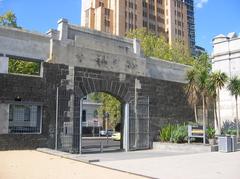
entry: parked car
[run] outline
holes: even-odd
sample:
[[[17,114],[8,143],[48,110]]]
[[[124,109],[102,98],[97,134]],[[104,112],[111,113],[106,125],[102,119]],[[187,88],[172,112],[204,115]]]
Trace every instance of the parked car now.
[[[107,132],[107,136],[111,137],[113,134],[113,130],[112,129],[108,129]]]
[[[100,130],[99,132],[100,136],[106,136],[106,131],[104,130]]]
[[[120,132],[116,132],[112,135],[112,139],[116,141],[120,141],[121,139],[121,133]]]
[[[100,136],[107,136],[111,137],[113,134],[113,130],[112,129],[108,129],[106,132],[106,130],[102,130],[99,132]]]

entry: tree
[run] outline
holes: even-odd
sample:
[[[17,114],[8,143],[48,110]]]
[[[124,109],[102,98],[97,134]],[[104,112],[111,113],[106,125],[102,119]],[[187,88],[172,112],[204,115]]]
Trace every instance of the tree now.
[[[230,79],[230,82],[228,86],[228,90],[230,91],[232,96],[235,96],[236,110],[236,119],[237,135],[237,139],[239,139],[239,123],[238,108],[238,97],[240,94],[240,79],[237,77],[233,77],[235,78]]]
[[[206,128],[206,101],[208,93],[208,82],[209,76],[211,69],[211,65],[209,61],[208,56],[207,54],[202,54],[202,55],[198,57],[193,66],[188,72],[187,77],[189,81],[188,86],[193,86],[194,84],[194,93],[199,93],[200,96],[202,101],[202,105],[203,121],[203,127]],[[205,143],[205,138],[204,141]]]
[[[6,13],[0,16],[0,25],[5,26],[17,28],[21,28],[17,25],[17,19],[15,14],[11,11],[7,11]]]
[[[221,132],[221,124],[220,107],[220,90],[224,87],[226,82],[227,82],[228,78],[226,74],[222,72],[218,71],[216,72],[212,72],[210,75],[209,79],[209,83],[211,86],[213,88],[211,89],[216,91],[216,94],[214,94],[217,100],[217,108],[218,113],[217,118],[218,120],[216,124],[218,124],[217,129],[216,127],[217,131],[217,134],[220,134]]]
[[[188,97],[188,101],[190,105],[194,108],[194,111],[195,121],[198,122],[197,111],[197,106],[199,99],[199,91],[196,76],[197,78],[197,70],[193,68],[192,70],[187,71],[187,80],[189,81],[185,89]]]
[[[214,124],[215,132],[217,132],[216,129],[218,128],[218,124],[217,111],[217,100],[216,85],[211,81],[209,81],[208,86],[208,99],[209,103],[211,101],[213,105],[214,119]]]
[[[194,59],[195,58],[191,57],[189,50],[184,44],[181,40],[175,40],[175,43],[174,41],[170,47],[169,45],[170,51],[170,59],[171,61],[183,64],[189,65],[193,65]]]
[[[26,61],[25,60],[9,58],[9,73],[16,73],[32,75],[38,75],[40,74],[40,70],[41,66],[40,62]]]
[[[95,93],[91,94],[90,98],[95,101],[103,104],[98,108],[98,113],[99,117],[104,118],[106,111],[109,115],[108,123],[111,129],[115,128],[120,121],[121,117],[121,104],[119,100],[111,95],[106,93],[101,92]]]
[[[136,29],[127,33],[127,37],[130,38],[135,38],[139,39],[141,43],[141,47],[143,50],[145,56],[150,57],[154,57],[183,64],[192,65],[194,60],[193,59],[190,55],[189,50],[185,47],[181,41],[177,41],[170,46],[167,41],[165,37],[161,35],[160,36],[156,36],[156,35],[150,32],[148,32],[146,28],[139,28],[141,29]]]

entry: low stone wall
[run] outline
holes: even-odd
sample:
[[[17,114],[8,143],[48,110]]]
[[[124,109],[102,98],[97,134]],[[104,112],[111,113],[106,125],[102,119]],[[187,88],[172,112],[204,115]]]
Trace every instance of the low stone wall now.
[[[213,149],[210,145],[196,144],[180,144],[168,143],[154,142],[153,145],[153,149],[156,150],[171,152],[175,152],[192,153],[199,153],[210,152],[214,151],[214,147]]]

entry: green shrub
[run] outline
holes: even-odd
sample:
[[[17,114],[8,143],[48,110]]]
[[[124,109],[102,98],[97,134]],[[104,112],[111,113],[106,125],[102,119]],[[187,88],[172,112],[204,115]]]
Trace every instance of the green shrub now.
[[[162,128],[160,132],[160,140],[163,142],[170,142],[172,134],[173,130],[174,132],[175,126],[174,125],[168,124],[168,125]]]
[[[222,127],[221,132],[222,134],[227,135],[236,135],[237,133],[237,129],[236,131],[237,125],[236,121],[232,122],[233,121],[225,121]],[[240,129],[240,123],[238,123],[239,127]]]
[[[214,128],[212,127],[208,127],[210,128],[207,128],[206,132],[207,136],[209,139],[213,139],[215,136],[215,132],[216,132]]]
[[[185,125],[177,125],[172,132],[171,141],[171,142],[178,143],[182,143],[186,141],[187,141],[188,132],[187,130],[187,126]]]

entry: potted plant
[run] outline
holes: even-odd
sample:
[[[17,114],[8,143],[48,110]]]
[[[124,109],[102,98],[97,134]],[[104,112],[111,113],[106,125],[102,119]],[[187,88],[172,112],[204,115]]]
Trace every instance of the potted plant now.
[[[216,132],[214,128],[210,127],[208,128],[207,128],[206,132],[209,142],[210,145],[215,145],[216,144],[215,133]]]

